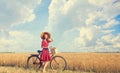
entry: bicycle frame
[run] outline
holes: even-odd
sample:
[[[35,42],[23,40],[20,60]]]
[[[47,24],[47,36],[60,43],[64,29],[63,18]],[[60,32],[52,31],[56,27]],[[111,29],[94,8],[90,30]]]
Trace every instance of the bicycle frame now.
[[[50,46],[52,47],[49,47],[51,53],[49,53],[51,58],[51,61],[53,57],[54,57],[56,53],[55,49],[57,48]],[[40,59],[40,56],[42,52],[43,51],[38,51],[38,55],[37,55]],[[54,60],[56,64],[58,64],[56,60],[54,59],[52,60]]]

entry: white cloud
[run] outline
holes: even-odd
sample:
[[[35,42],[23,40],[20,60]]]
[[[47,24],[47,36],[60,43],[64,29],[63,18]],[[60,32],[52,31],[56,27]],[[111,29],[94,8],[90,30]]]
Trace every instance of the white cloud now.
[[[33,50],[32,48],[36,46],[33,46],[37,44],[36,40],[36,36],[35,36],[29,32],[25,31],[15,30],[14,31],[10,28],[13,27],[16,25],[23,24],[27,22],[30,22],[34,20],[36,16],[34,12],[34,8],[35,9],[37,5],[41,3],[41,0],[10,0],[12,1],[8,0],[0,0],[0,51],[11,51],[9,52],[13,51],[18,52],[26,51],[29,50],[27,51]]]
[[[89,9],[86,10],[87,7],[91,7],[87,4],[85,3],[89,3],[85,0],[83,1],[84,0],[78,1],[80,0],[73,0],[75,1],[69,0],[68,1],[64,0],[56,1],[58,0],[52,0],[50,5],[49,8],[49,20],[48,27],[47,25],[45,30],[52,31],[53,31],[53,27],[55,31],[56,28],[56,30],[61,28],[65,31],[74,27],[81,26],[85,25],[84,24],[84,21],[86,17],[86,14],[85,14]],[[84,14],[84,17],[81,18],[81,16],[83,16]],[[63,27],[63,26],[66,28],[65,30]],[[78,23],[81,22],[81,24]]]
[[[105,35],[100,38],[96,41],[97,44],[95,48],[99,50],[100,49],[104,49],[102,48],[107,49],[110,51],[120,51],[120,43],[119,38],[120,40],[120,34],[116,35],[110,34],[106,35]]]
[[[92,40],[93,38],[93,33],[91,28],[80,28],[80,36],[74,40],[76,41],[75,42],[82,46],[86,46],[87,42]]]
[[[115,23],[119,23],[117,21],[116,22],[114,18],[118,15],[119,15],[120,7],[119,9],[120,3],[119,1],[115,3],[114,2],[116,1],[112,0],[106,0],[108,1],[101,0],[103,1],[99,0],[101,1],[93,0],[89,0],[89,3],[95,7],[96,7],[94,11],[92,11],[89,13],[88,14],[88,19],[86,19],[86,24],[97,24],[102,22],[103,21],[107,23],[105,24],[109,24],[105,26],[106,28],[110,26],[115,25]],[[115,22],[114,24],[112,23]]]
[[[108,24],[107,22],[103,27],[104,28],[110,28],[120,23],[114,19],[109,21],[108,20]]]
[[[35,17],[34,10],[35,7],[39,4],[40,4],[41,0],[14,0],[10,1],[6,0],[1,0],[0,3],[0,11],[1,9],[0,14],[0,29],[9,28],[12,24],[12,26],[28,22],[32,21]]]
[[[110,43],[111,42],[112,44],[112,40],[113,36],[112,34],[108,34],[110,35],[102,36],[102,40],[103,40]]]
[[[32,48],[36,46],[33,46],[37,44],[35,41],[37,40],[36,36],[33,36],[35,35],[28,33],[30,32],[20,31],[8,31],[10,32],[6,32],[10,35],[7,37],[5,37],[6,35],[0,37],[0,51],[2,51],[7,52],[5,51],[9,52],[7,51],[12,52],[18,52],[27,51],[34,50]]]
[[[106,5],[111,4],[115,1],[113,0],[106,0],[108,1],[102,0],[88,0],[89,2],[90,3],[94,5],[104,7],[101,5]]]
[[[60,49],[62,47],[63,49],[68,48],[75,48],[75,52],[78,47],[81,48],[79,49],[84,48],[84,49],[89,51],[91,50],[95,51],[96,48],[102,48],[98,51],[103,50],[106,48],[111,48],[114,52],[114,49],[112,49],[115,44],[109,45],[109,46],[102,40],[106,40],[107,43],[107,39],[99,39],[102,38],[104,36],[111,34],[113,35],[112,32],[117,30],[110,28],[112,27],[116,25],[117,25],[118,22],[115,19],[115,18],[119,13],[120,9],[119,7],[120,3],[119,1],[115,3],[114,4],[114,0],[105,1],[105,0],[98,1],[96,0],[67,0],[69,1],[63,0],[59,0],[61,1],[56,0],[52,0],[49,9],[49,22],[47,26],[45,28],[46,31],[50,31],[53,34],[56,41],[55,42]],[[115,46],[117,46],[120,44],[118,43],[116,44],[119,44]]]

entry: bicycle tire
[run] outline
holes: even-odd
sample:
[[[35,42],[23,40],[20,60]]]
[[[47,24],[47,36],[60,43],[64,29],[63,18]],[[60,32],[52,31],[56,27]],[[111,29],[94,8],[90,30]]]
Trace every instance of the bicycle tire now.
[[[41,64],[40,65],[40,60],[38,56],[39,55],[32,55],[28,57],[27,62],[27,68],[32,68],[38,70],[39,69]],[[36,61],[31,62],[29,61],[33,58],[37,59],[36,60]],[[35,66],[36,65],[38,66]]]
[[[67,63],[64,57],[60,56],[55,56],[51,59],[50,64],[50,68],[53,70],[62,70],[62,71],[66,70],[67,66]],[[58,62],[60,62],[60,58],[63,62],[60,63],[64,64],[64,66],[60,65],[63,66],[58,68],[60,69],[54,67],[59,67],[55,65],[55,61],[54,60],[56,60]],[[60,66],[58,63],[56,64]]]

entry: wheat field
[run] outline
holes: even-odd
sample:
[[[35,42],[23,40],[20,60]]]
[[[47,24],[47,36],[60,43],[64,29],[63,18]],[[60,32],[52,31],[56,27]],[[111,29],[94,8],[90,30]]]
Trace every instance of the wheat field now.
[[[92,72],[97,73],[120,73],[120,53],[60,53],[56,54],[59,55],[63,56],[66,59],[67,63],[67,68],[66,72],[63,73],[76,73],[87,72],[94,73]],[[30,71],[32,70],[25,70],[26,66],[26,61],[28,57],[28,55],[29,57],[31,53],[0,53],[0,71],[1,73],[4,68],[8,67],[8,68],[7,69],[7,70],[11,69],[9,70],[16,70],[16,67],[19,71],[19,67],[21,69],[22,67],[22,71],[25,71],[25,73],[35,73]],[[10,73],[8,72],[2,72],[4,73]],[[12,69],[10,68],[9,67],[13,67]],[[3,69],[1,69],[2,67]]]

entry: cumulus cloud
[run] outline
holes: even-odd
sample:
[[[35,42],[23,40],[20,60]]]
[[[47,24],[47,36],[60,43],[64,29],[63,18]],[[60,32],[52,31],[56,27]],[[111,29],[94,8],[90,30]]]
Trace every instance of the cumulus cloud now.
[[[100,38],[96,41],[97,45],[95,47],[96,49],[100,49],[99,50],[104,48],[105,49],[108,51],[112,52],[113,50],[113,52],[118,51],[119,51],[120,45],[120,40],[119,42],[120,36],[120,34],[116,35],[110,34],[106,35],[105,35]]]
[[[88,0],[89,2],[90,3],[94,5],[99,6],[111,4],[115,1],[114,0],[110,0],[106,1],[102,0],[101,1],[95,0]]]
[[[86,42],[91,41],[93,38],[93,33],[91,28],[80,28],[80,34],[79,32],[80,36],[79,37],[75,39],[75,42],[79,44],[79,47],[81,45],[82,46],[86,46]]]
[[[20,1],[16,0],[9,1],[7,0],[1,0],[0,3],[0,11],[1,9],[0,14],[0,29],[9,28],[11,26],[12,26],[24,23],[29,22],[33,20],[34,20],[35,17],[34,10],[36,6],[36,5],[40,4],[41,0],[24,0],[26,1],[22,0],[18,0]]]
[[[33,48],[33,45],[37,44],[37,43],[33,41],[36,41],[36,36],[35,36],[29,32],[25,31],[17,30],[13,30],[9,28],[16,26],[17,25],[18,25],[33,21],[34,20],[36,16],[34,12],[35,7],[42,2],[40,1],[42,0],[11,0],[13,1],[7,0],[0,0],[0,52],[2,51],[6,52],[4,51],[11,51],[9,52],[14,51],[12,52],[16,51],[14,52],[19,51],[17,52],[26,51],[28,50],[29,52],[29,49]]]
[[[117,30],[110,28],[112,27],[119,24],[119,22],[115,20],[115,18],[118,14],[119,16],[120,7],[119,9],[120,2],[118,1],[116,2],[113,0],[104,1],[106,0],[99,1],[95,0],[67,0],[69,1],[63,0],[59,0],[61,1],[56,0],[52,0],[50,5],[49,8],[49,22],[47,26],[45,28],[46,31],[50,31],[54,36],[55,40],[58,40],[56,41],[55,41],[58,47],[61,48],[65,49],[66,48],[73,49],[74,47],[74,51],[78,50],[82,48],[86,49],[81,51],[96,51],[96,48],[102,48],[99,50],[97,49],[98,51],[103,50],[104,52],[105,48],[109,48],[110,50],[114,50],[115,47],[113,48],[111,47],[115,46],[118,48],[119,42],[117,43],[118,45],[113,44],[109,45],[108,45],[104,42],[107,41],[106,39],[102,40],[103,36],[106,36],[110,34],[114,35],[112,32]],[[117,42],[116,40],[114,43]],[[116,36],[119,37],[119,35]],[[112,39],[107,39],[110,40]],[[119,51],[120,51],[120,50],[116,50]]]
[[[10,35],[8,37],[5,33],[5,35],[0,36],[0,49],[1,53],[3,50],[3,52],[8,51],[6,52],[10,51],[8,52],[14,52],[19,51],[20,52],[31,51],[29,50],[33,48],[33,45],[36,45],[36,42],[33,42],[37,40],[36,38],[37,37],[33,35],[28,32],[22,31],[10,31],[6,33]],[[2,30],[1,32],[3,32]]]
[[[58,26],[64,30],[74,28],[72,27],[82,26],[85,24],[83,23],[86,17],[86,14],[83,12],[85,12],[90,9],[86,9],[90,6],[86,4],[89,2],[85,1],[81,0],[82,1],[74,0],[75,1],[69,0],[70,1],[63,0],[59,1],[55,0],[52,0],[50,5],[49,8],[49,12],[50,16],[49,17],[49,22],[47,27],[46,25],[46,30],[48,30],[52,31],[52,30],[54,26],[54,30],[56,29],[57,31],[58,27]],[[64,27],[62,26],[66,27],[65,29],[61,27]],[[83,16],[84,14],[84,17],[81,18],[81,16]],[[81,24],[78,23],[81,22]],[[64,21],[64,25],[63,23]]]
[[[114,19],[109,21],[108,20],[108,24],[107,22],[103,27],[104,28],[110,28],[120,23],[116,20]]]

